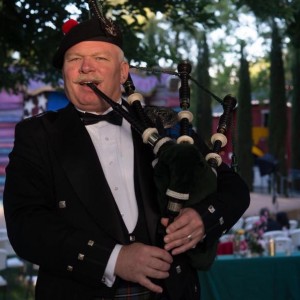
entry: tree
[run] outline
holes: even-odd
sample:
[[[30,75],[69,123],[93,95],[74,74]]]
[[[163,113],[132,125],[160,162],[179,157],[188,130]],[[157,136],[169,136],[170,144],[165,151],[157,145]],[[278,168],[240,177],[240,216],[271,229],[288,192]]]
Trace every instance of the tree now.
[[[252,143],[253,145],[252,136],[252,120],[251,87],[249,69],[249,62],[245,59],[244,50],[245,45],[243,41],[241,44],[241,54],[239,76],[238,102],[237,113],[237,155],[239,168],[239,172],[241,176],[247,184],[250,190],[252,190],[253,178],[253,174],[252,170],[253,166]]]
[[[270,82],[270,112],[268,128],[269,126],[269,150],[278,162],[278,170],[282,176],[286,176],[287,171],[285,150],[286,150],[287,117],[286,108],[286,100],[285,85],[284,68],[282,56],[282,46],[281,39],[276,22],[273,19],[272,26],[272,44],[270,56],[271,57]]]
[[[193,97],[195,104],[196,127],[197,131],[203,139],[205,141],[209,144],[212,130],[212,105],[211,96],[201,88],[195,86],[195,96]],[[203,32],[201,39],[199,34],[198,61],[195,72],[195,75],[199,84],[207,89],[210,89],[210,78],[208,73],[210,64],[209,61],[209,51],[207,43],[206,36],[205,32]]]
[[[46,82],[55,83],[60,76],[60,72],[56,71],[51,65],[52,57],[62,37],[61,27],[64,22],[71,17],[71,13],[68,9],[69,5],[74,4],[79,10],[78,22],[88,18],[88,13],[86,1],[80,0],[70,1],[72,0],[45,0],[41,1],[31,0],[16,1],[8,0],[3,0],[3,4],[0,8],[0,14],[1,22],[0,33],[1,51],[0,55],[1,69],[0,73],[1,79],[0,87],[11,88],[17,88],[21,85],[28,83],[28,79],[37,79],[41,78]],[[126,39],[130,40],[132,46],[138,45],[138,40],[129,29],[133,27],[137,30],[141,30],[138,23],[134,22],[129,26],[123,21],[121,25],[125,31]],[[145,14],[144,10],[140,9],[139,11],[141,15]],[[120,21],[125,14],[123,11],[120,15]],[[113,7],[106,5],[105,9],[110,9]]]
[[[299,72],[300,66],[300,4],[298,1],[298,6],[295,5],[294,10],[294,18],[291,18],[287,28],[287,32],[291,39],[292,66],[293,89],[292,92],[292,121],[291,144],[291,157],[292,155],[291,168],[300,170],[300,142],[299,144],[300,136],[300,117],[300,76]],[[300,186],[299,181],[297,186]]]
[[[0,56],[1,69],[0,73],[1,79],[0,88],[14,88],[27,83],[29,79],[37,79],[41,77],[45,82],[56,83],[60,75],[51,65],[52,56],[57,46],[58,42],[62,37],[61,27],[62,23],[71,17],[70,5],[75,5],[78,10],[78,22],[88,18],[87,1],[81,0],[2,0],[0,8],[0,17],[1,21],[0,34],[1,49]],[[171,0],[149,1],[131,0],[133,1],[101,1],[105,12],[118,20],[120,26],[124,34],[124,50],[129,61],[138,58],[148,59],[143,54],[148,53],[148,57],[152,57],[149,46],[143,42],[143,30],[146,22],[140,22],[138,17],[142,16],[146,21],[149,17],[148,11],[160,12],[175,23],[175,20],[184,26],[188,26],[192,20],[209,24],[213,19],[213,13],[206,12],[205,8],[209,1],[189,1]],[[127,15],[132,16],[129,23]]]
[[[294,24],[293,20],[295,20],[295,10],[299,10],[300,5],[298,0],[284,1],[286,0],[267,0],[263,1],[247,0],[237,0],[236,2],[240,5],[245,4],[249,6],[260,20],[267,22],[270,24],[272,31],[271,35],[272,43],[270,55],[270,61],[271,65],[270,70],[270,111],[268,128],[269,126],[269,150],[278,162],[278,172],[285,178],[287,174],[286,153],[285,155],[286,145],[287,123],[286,107],[285,76],[282,51],[282,38],[283,34],[286,30],[288,24]],[[282,32],[279,32],[279,23],[282,28]],[[295,34],[295,30],[294,35],[299,36],[299,33]]]
[[[300,78],[299,74],[300,66],[300,48],[294,48],[293,55],[293,82],[292,105],[292,122],[293,126],[292,127],[291,138],[292,144],[291,142],[292,150],[292,160],[291,164],[292,168],[300,170],[300,142],[299,144],[300,136],[300,107]]]

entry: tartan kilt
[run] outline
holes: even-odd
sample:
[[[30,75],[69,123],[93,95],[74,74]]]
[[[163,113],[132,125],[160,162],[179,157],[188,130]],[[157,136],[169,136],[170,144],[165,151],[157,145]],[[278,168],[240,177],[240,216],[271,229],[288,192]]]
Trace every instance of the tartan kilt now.
[[[147,289],[144,287],[136,283],[129,282],[123,281],[118,288],[113,298],[97,297],[92,300],[150,300],[155,299],[155,297],[152,292]]]

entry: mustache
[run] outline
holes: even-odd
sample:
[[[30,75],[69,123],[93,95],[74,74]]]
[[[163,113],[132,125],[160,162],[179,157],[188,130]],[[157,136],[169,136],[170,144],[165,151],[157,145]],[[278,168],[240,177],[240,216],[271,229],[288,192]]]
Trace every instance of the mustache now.
[[[91,77],[83,76],[79,76],[78,78],[72,81],[73,83],[78,84],[84,85],[88,83],[92,83],[97,84],[101,83],[103,80],[101,78],[97,77]]]

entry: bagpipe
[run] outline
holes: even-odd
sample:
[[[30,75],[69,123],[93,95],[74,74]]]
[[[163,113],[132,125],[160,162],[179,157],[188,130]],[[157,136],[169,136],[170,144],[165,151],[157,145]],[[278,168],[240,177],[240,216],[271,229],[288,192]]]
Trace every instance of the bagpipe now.
[[[159,122],[159,117],[153,122],[145,112],[142,103],[144,99],[142,95],[136,92],[134,84],[129,73],[127,81],[123,84],[127,97],[127,101],[135,114],[131,114],[119,104],[112,100],[105,94],[92,82],[86,83],[99,97],[105,101],[119,114],[130,123],[133,129],[141,136],[144,143],[152,147],[155,158],[153,162],[154,174],[154,179],[157,189],[158,203],[160,210],[162,216],[169,218],[169,222],[172,222],[180,212],[183,207],[192,206],[216,191],[217,187],[216,171],[215,170],[222,162],[221,156],[219,155],[221,148],[225,146],[227,142],[226,134],[230,125],[231,114],[236,105],[236,99],[229,94],[222,100],[203,87],[199,86],[220,102],[223,106],[224,112],[220,119],[218,128],[216,133],[212,136],[211,141],[213,146],[211,151],[204,158],[199,150],[194,144],[194,140],[190,135],[190,131],[193,115],[189,110],[190,106],[190,91],[189,80],[193,78],[190,75],[192,69],[191,64],[187,61],[182,61],[177,68],[177,72],[167,72],[180,78],[179,98],[181,111],[177,114],[180,126],[180,135],[176,140],[172,139],[163,133],[156,126]],[[88,0],[91,13],[106,27],[110,27],[111,23],[104,17],[101,5],[95,0]]]
[[[99,98],[105,101],[119,114],[130,123],[132,128],[141,136],[143,143],[148,145],[152,148],[154,159],[152,163],[155,186],[157,193],[157,203],[160,210],[160,215],[169,219],[169,223],[173,222],[184,207],[193,207],[217,191],[217,168],[222,162],[220,152],[227,142],[226,135],[230,126],[231,116],[236,104],[235,98],[228,94],[223,100],[219,99],[209,91],[202,87],[222,104],[224,111],[219,121],[217,132],[211,137],[212,149],[204,156],[194,142],[192,131],[193,116],[190,110],[190,91],[189,80],[193,80],[190,75],[192,68],[188,61],[183,61],[178,64],[177,72],[167,72],[180,78],[179,99],[181,109],[178,114],[178,121],[180,129],[180,134],[176,139],[172,138],[162,129],[164,125],[158,113],[153,120],[146,112],[146,108],[142,104],[144,100],[143,96],[135,91],[135,87],[129,72],[128,79],[123,85],[130,109],[126,109],[120,104],[115,102],[105,94],[92,82],[86,83],[95,93]],[[212,245],[207,247],[203,250],[199,245],[183,254],[175,256],[169,272],[170,276],[161,282],[170,298],[176,300],[183,299],[195,299],[195,286],[189,282],[195,275],[194,269],[207,269],[216,257],[217,241]],[[89,0],[90,8],[98,18],[103,19],[102,13],[95,0]],[[162,244],[165,231],[158,227],[158,245]]]
[[[140,134],[144,143],[151,146],[155,157],[153,162],[154,174],[154,180],[156,185],[158,202],[162,216],[169,218],[169,222],[172,222],[180,212],[183,207],[193,206],[211,194],[215,193],[217,188],[216,168],[222,163],[222,159],[219,153],[223,147],[227,144],[227,139],[226,134],[230,126],[231,116],[232,112],[236,105],[236,99],[229,94],[223,99],[222,103],[224,111],[219,120],[219,124],[216,133],[212,135],[211,142],[213,146],[210,152],[204,157],[197,147],[194,145],[194,141],[190,134],[193,115],[189,110],[190,104],[190,90],[189,83],[191,68],[191,63],[184,61],[178,64],[178,73],[173,72],[173,75],[179,76],[181,83],[179,90],[179,98],[181,111],[178,112],[178,120],[180,127],[180,136],[175,140],[161,133],[161,130],[157,129],[154,123],[146,113],[143,106],[144,98],[140,93],[135,92],[135,87],[129,73],[127,81],[123,84],[127,97],[127,101],[135,114],[131,114],[119,104],[112,100],[92,83],[86,83],[99,97],[109,103],[113,109],[131,124],[132,128]],[[158,115],[156,124],[161,122]]]
[[[153,119],[146,112],[146,108],[142,105],[144,98],[141,94],[136,92],[130,73],[127,80],[123,85],[127,97],[127,101],[130,106],[130,110],[125,109],[121,104],[115,102],[105,94],[92,82],[86,83],[95,93],[101,99],[105,101],[119,114],[130,123],[132,127],[141,137],[144,143],[151,147],[155,158],[152,163],[154,180],[157,193],[157,200],[160,211],[161,217],[167,217],[170,224],[177,217],[183,207],[192,207],[217,191],[217,182],[216,169],[223,162],[219,152],[227,143],[227,134],[229,129],[233,111],[237,103],[236,99],[230,95],[225,96],[223,101],[208,90],[197,83],[190,75],[192,68],[188,61],[183,61],[178,64],[177,72],[164,70],[159,71],[180,77],[179,100],[181,109],[178,113],[178,121],[180,128],[180,134],[178,138],[170,138],[162,129],[162,123],[159,114]],[[193,115],[190,111],[190,91],[189,80],[193,81],[202,89],[222,104],[224,111],[219,120],[217,132],[211,137],[212,149],[204,156],[194,142],[192,135],[191,124],[193,120]],[[205,253],[197,247],[187,252],[189,262],[194,268],[205,269],[214,260],[216,247],[208,249]],[[89,0],[90,9],[100,20],[104,18],[102,13],[95,0]],[[134,67],[136,68],[150,70],[146,68]],[[177,281],[183,280],[178,277]]]

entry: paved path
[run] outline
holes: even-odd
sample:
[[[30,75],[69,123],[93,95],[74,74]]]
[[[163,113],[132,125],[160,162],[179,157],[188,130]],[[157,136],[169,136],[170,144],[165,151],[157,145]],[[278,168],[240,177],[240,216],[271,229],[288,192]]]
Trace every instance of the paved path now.
[[[259,213],[260,209],[264,207],[268,207],[272,213],[275,213],[279,211],[283,211],[287,212],[290,216],[291,217],[300,220],[300,196],[292,196],[288,198],[282,197],[281,196],[277,197],[277,204],[273,206],[272,200],[272,196],[268,194],[251,193],[251,200],[249,208],[247,210],[244,215],[247,216],[253,215],[257,215]]]

